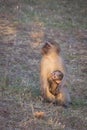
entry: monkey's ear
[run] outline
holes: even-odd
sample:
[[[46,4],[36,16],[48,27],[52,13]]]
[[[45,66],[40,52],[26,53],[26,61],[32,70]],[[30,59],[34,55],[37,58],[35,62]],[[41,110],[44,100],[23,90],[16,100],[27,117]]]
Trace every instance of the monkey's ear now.
[[[59,54],[61,50],[59,46],[57,46],[57,50],[56,48],[58,54]]]

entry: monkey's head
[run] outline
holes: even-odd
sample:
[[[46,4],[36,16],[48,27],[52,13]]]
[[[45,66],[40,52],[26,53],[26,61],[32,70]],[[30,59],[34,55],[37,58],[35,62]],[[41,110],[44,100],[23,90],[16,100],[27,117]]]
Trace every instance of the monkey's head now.
[[[54,41],[50,39],[51,40],[46,41],[43,47],[42,48],[42,54],[45,55],[52,53],[56,53],[59,54],[60,52],[60,48],[58,44],[57,45],[56,41]]]
[[[62,80],[64,75],[63,74],[61,71],[57,70],[51,73],[51,78],[55,83],[60,84]]]

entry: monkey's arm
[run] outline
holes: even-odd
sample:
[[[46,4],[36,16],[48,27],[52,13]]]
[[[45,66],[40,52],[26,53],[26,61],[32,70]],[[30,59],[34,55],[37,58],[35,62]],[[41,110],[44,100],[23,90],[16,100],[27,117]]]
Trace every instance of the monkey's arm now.
[[[44,98],[48,101],[54,102],[55,100],[55,96],[50,92],[49,88],[49,84],[46,78],[45,77],[41,77],[41,91]]]
[[[60,70],[63,74],[63,78],[61,83],[59,84],[63,87],[66,83],[66,68],[64,62],[64,60],[60,57],[62,56],[58,56],[58,70]]]
[[[53,101],[54,103],[55,99],[55,96],[51,93],[49,89],[50,87],[50,85],[48,81],[48,76],[50,72],[50,67],[49,62],[47,57],[43,57],[41,61],[41,66],[39,67],[41,67],[40,71],[41,69],[40,75],[41,89],[42,94],[45,99],[52,102]]]

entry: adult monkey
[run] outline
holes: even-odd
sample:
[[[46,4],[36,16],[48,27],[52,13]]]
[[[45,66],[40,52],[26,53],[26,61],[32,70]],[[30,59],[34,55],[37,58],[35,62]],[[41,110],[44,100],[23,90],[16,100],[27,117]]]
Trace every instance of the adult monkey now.
[[[66,80],[65,69],[64,64],[62,58],[60,54],[60,48],[58,44],[54,41],[50,40],[48,40],[42,48],[42,52],[41,67],[40,72],[41,70],[40,74],[41,88],[42,95],[44,98],[45,99],[48,101],[53,102],[57,102],[62,105],[68,105],[71,101],[69,93],[66,87]],[[56,95],[51,92],[50,91],[50,85],[48,79],[53,72],[55,71],[58,70],[62,72],[63,74],[63,78],[61,82],[61,86],[59,91],[57,95]]]

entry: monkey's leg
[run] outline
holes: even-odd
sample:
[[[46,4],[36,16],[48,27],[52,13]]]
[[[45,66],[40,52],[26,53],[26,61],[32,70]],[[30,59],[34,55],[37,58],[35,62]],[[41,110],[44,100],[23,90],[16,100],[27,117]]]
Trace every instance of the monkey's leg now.
[[[47,87],[46,94],[46,100],[50,102],[55,102],[55,96],[50,92],[48,88]]]
[[[60,88],[59,92],[56,97],[56,100],[58,104],[62,105],[67,107],[67,105],[68,107],[71,102],[71,100],[70,95],[66,87],[61,87],[63,88]]]

